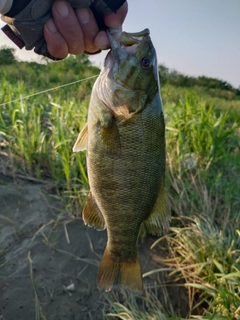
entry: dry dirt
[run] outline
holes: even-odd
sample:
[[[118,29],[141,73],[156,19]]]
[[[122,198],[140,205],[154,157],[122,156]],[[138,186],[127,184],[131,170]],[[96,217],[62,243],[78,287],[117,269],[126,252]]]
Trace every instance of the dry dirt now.
[[[44,190],[43,185],[19,179],[13,179],[6,175],[0,174],[0,320],[32,320],[36,319],[57,320],[66,320],[103,319],[103,310],[108,308],[107,301],[103,294],[96,286],[96,278],[99,262],[106,243],[106,231],[99,232],[84,225],[81,219],[71,219],[58,199]],[[150,246],[156,239],[148,238],[138,245],[144,273],[159,266],[156,257],[162,253],[149,251]],[[169,294],[175,310],[181,312],[182,316],[187,313],[186,296],[185,291],[180,290],[175,287],[170,290]],[[145,279],[145,284],[162,280],[156,278]]]

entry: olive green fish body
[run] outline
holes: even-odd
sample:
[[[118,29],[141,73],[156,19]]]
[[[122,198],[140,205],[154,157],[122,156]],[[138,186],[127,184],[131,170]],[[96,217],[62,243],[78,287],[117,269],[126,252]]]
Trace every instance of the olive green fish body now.
[[[100,229],[106,227],[108,236],[108,243],[98,272],[98,283],[101,288],[110,289],[118,284],[136,290],[142,290],[141,268],[138,261],[137,242],[141,224],[145,223],[147,230],[154,234],[159,234],[168,227],[169,215],[164,186],[165,170],[165,129],[163,111],[160,95],[157,71],[156,54],[146,29],[143,36],[137,37],[124,33],[126,40],[119,40],[111,39],[112,51],[106,59],[104,67],[93,88],[89,109],[87,125],[79,137],[73,149],[77,152],[87,146],[87,164],[90,189],[89,197],[83,213],[83,217],[85,222]]]

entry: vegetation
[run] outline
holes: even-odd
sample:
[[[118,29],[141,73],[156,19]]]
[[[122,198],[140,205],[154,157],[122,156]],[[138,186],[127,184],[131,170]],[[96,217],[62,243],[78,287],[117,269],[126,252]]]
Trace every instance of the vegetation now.
[[[184,316],[173,307],[173,302],[168,294],[168,288],[186,287],[188,295],[188,314],[185,319],[211,319],[240,320],[240,143],[240,92],[225,82],[204,77],[193,78],[180,75],[160,66],[160,73],[162,77],[162,96],[165,110],[167,143],[167,187],[172,209],[173,220],[169,233],[155,242],[153,248],[165,247],[167,251],[158,268],[144,275],[145,279],[154,274],[167,274],[171,282],[156,285],[148,288],[144,297],[135,297],[131,295],[125,300],[113,294],[107,294],[108,306],[103,313],[105,318],[117,317],[121,319],[179,319]],[[0,80],[1,85],[0,98],[0,156],[3,157],[8,171],[20,173],[40,179],[54,180],[55,188],[65,196],[64,200],[68,210],[80,214],[88,189],[88,182],[86,173],[85,154],[72,154],[72,147],[80,130],[84,126],[91,91],[95,78],[36,95],[35,93],[99,74],[98,68],[92,66],[86,56],[71,57],[58,63],[37,63],[17,62],[11,49],[0,49],[0,57],[5,57],[9,63],[3,64]],[[164,302],[159,301],[159,292],[163,297]]]
[[[175,70],[171,70],[167,68],[167,67],[163,65],[159,65],[159,71],[161,79],[161,85],[170,84],[178,87],[193,88],[200,87],[215,96],[222,97],[226,99],[231,99],[235,98],[240,99],[240,86],[236,90],[232,85],[225,81],[217,79],[204,76],[195,77],[182,74]]]
[[[12,48],[2,47],[0,50],[0,65],[5,65],[3,66],[7,65],[11,64],[11,65],[17,62],[17,61],[14,55],[14,49]]]

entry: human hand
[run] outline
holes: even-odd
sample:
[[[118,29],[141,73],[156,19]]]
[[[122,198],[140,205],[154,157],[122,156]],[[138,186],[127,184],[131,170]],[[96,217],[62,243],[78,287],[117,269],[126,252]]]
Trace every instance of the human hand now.
[[[65,58],[69,53],[74,54],[79,54],[85,52],[94,53],[100,50],[109,49],[109,42],[108,37],[105,31],[99,31],[97,23],[91,9],[87,8],[79,8],[74,10],[68,2],[63,0],[54,1],[52,8],[52,13],[53,17],[46,21],[44,28],[44,36],[47,43],[48,51],[53,57],[61,59]],[[104,21],[106,26],[111,28],[120,29],[127,13],[128,6],[126,1],[117,11],[116,13],[112,13],[104,16]]]

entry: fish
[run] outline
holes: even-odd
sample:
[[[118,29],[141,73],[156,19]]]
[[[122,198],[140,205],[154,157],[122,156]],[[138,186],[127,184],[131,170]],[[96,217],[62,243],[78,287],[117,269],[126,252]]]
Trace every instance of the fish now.
[[[85,224],[92,226],[99,230],[107,230],[107,244],[98,270],[97,281],[98,287],[107,291],[113,288],[125,288],[140,294],[144,290],[141,267],[138,252],[138,240],[140,229],[143,224],[148,233],[155,235],[161,235],[167,231],[170,223],[170,211],[165,186],[165,164],[166,158],[164,113],[160,93],[160,88],[156,52],[150,37],[149,28],[139,32],[131,33],[109,30],[108,33],[111,49],[105,58],[103,67],[92,89],[86,125],[82,129],[73,148],[74,152],[87,150],[87,170],[90,188],[87,200],[82,215]]]

